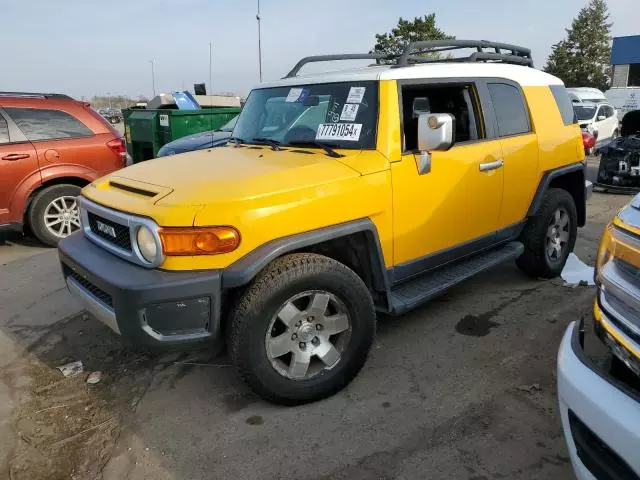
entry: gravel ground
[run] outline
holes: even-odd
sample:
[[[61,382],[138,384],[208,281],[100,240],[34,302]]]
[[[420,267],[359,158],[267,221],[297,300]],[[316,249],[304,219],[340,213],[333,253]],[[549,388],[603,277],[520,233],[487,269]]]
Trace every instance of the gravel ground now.
[[[398,319],[379,318],[379,332],[371,355],[359,377],[341,393],[325,401],[290,409],[263,403],[241,383],[225,357],[206,350],[186,352],[156,352],[125,350],[111,331],[83,313],[64,288],[55,252],[15,238],[0,246],[0,479],[180,479],[223,478],[246,479],[499,479],[573,479],[559,423],[555,385],[555,357],[561,337],[569,321],[589,315],[594,291],[589,287],[567,288],[561,280],[532,281],[510,263],[466,282],[430,304]],[[589,204],[589,222],[579,235],[575,253],[592,265],[603,226],[630,197],[595,194]],[[65,379],[55,367],[77,359],[83,361],[86,373]],[[86,372],[98,370],[104,374],[99,384],[87,385]]]

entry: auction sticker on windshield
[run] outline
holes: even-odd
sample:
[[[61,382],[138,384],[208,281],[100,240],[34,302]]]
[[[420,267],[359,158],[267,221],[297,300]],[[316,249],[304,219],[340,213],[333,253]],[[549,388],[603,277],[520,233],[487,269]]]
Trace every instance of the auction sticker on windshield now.
[[[357,113],[359,108],[359,104],[352,104],[346,103],[348,104],[344,104],[340,118],[341,121],[348,121],[352,122],[356,120]]]
[[[361,133],[362,124],[348,123],[342,123],[338,124],[334,123],[328,124],[319,124],[316,136],[316,140],[330,140],[353,141],[358,141]]]
[[[366,91],[366,87],[351,87],[349,91],[346,103],[362,103]]]

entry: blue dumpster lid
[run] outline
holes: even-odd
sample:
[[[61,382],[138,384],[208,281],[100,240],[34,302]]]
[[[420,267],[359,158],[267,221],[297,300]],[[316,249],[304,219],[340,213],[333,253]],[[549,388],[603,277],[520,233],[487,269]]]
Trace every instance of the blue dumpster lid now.
[[[173,92],[172,94],[174,98],[176,104],[179,110],[197,110],[202,109],[198,103],[188,90],[183,92]]]

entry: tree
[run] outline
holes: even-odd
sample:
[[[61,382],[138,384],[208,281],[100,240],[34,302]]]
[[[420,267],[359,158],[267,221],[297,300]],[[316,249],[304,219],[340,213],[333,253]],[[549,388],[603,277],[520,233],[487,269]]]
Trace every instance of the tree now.
[[[559,77],[570,87],[593,87],[603,90],[607,89],[611,78],[610,56],[611,52],[611,23],[608,23],[609,15],[606,0],[590,0],[588,5],[580,10],[577,17],[573,21],[570,29],[566,29],[567,37],[554,45],[545,67],[545,71]]]
[[[401,54],[406,46],[411,42],[427,40],[439,40],[454,39],[455,37],[448,35],[436,26],[435,13],[432,13],[423,17],[417,17],[412,21],[406,20],[400,17],[397,26],[392,29],[390,33],[376,34],[376,43],[371,53],[379,53],[392,56],[397,56]]]

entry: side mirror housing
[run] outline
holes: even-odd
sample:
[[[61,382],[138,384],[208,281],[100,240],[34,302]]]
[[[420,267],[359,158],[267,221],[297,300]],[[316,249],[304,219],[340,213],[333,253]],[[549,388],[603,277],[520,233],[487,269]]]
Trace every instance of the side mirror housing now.
[[[440,114],[423,113],[418,116],[418,147],[420,154],[418,169],[419,174],[425,174],[431,172],[431,151],[447,150],[452,146],[454,137],[455,125],[455,118],[453,115],[444,113]]]
[[[604,115],[600,115],[597,117],[597,121],[602,121],[606,120],[607,117]]]
[[[450,148],[453,142],[455,118],[450,114],[426,114],[420,114],[418,121],[418,149],[422,152],[428,152],[440,150],[446,150]]]

